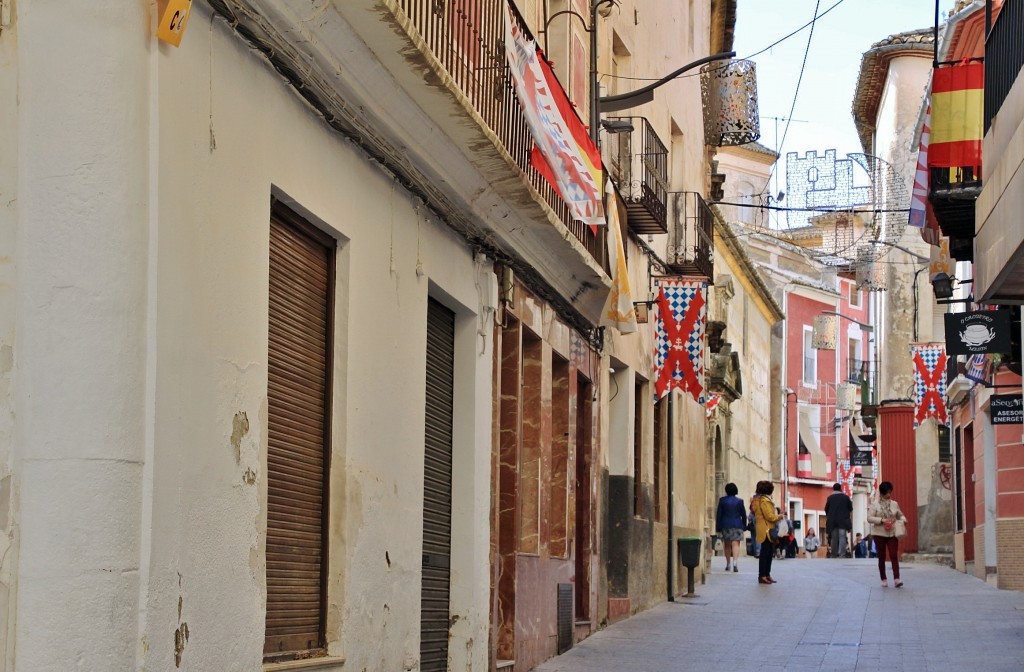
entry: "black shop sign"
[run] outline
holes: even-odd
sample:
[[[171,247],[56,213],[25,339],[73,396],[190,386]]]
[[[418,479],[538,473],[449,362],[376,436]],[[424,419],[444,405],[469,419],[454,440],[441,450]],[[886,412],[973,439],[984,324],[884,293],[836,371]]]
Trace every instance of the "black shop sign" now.
[[[873,465],[872,450],[853,450],[850,452],[851,460],[851,466],[871,467]]]
[[[1004,310],[972,311],[958,313],[948,313],[944,315],[947,354],[952,355],[968,355],[988,353],[1008,353],[1011,349],[1011,334],[1010,311]]]
[[[1024,424],[1024,398],[1019,394],[992,395],[990,399],[991,424],[999,424]]]

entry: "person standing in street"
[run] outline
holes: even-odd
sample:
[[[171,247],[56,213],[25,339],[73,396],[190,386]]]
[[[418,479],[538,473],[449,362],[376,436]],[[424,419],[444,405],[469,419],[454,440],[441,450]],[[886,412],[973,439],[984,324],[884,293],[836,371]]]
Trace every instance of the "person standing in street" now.
[[[830,536],[830,546],[829,557],[836,558],[845,558],[847,553],[849,533],[852,529],[852,516],[853,506],[851,498],[843,492],[841,484],[836,483],[833,487],[834,492],[827,498],[825,506],[826,526]]]
[[[739,545],[745,531],[746,507],[742,499],[738,497],[738,487],[733,483],[728,483],[725,487],[726,495],[719,499],[716,517],[716,528],[719,537],[722,541],[726,564],[725,571],[738,572]]]
[[[760,545],[758,584],[770,585],[777,582],[770,575],[775,546],[770,537],[770,530],[774,528],[781,518],[771,498],[774,488],[773,484],[769,481],[759,481],[756,487],[756,493],[751,506],[755,517],[755,539]]]
[[[902,521],[905,526],[906,517],[900,509],[898,503],[890,497],[894,486],[886,480],[879,485],[878,498],[869,508],[867,518],[872,525],[871,536],[876,546],[881,584],[883,588],[888,586],[885,564],[886,556],[890,558],[895,587],[901,589],[904,585],[900,577],[900,572],[898,556],[899,552],[899,541],[895,528],[898,521]]]
[[[813,528],[808,530],[808,532],[804,540],[804,548],[807,557],[816,557],[818,549],[820,546],[820,542]]]

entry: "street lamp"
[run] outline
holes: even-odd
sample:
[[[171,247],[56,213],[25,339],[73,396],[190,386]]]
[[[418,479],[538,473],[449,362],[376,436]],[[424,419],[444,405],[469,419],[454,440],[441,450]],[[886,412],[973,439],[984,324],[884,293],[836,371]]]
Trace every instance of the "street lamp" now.
[[[812,340],[812,344],[815,349],[822,349],[835,350],[838,331],[838,318],[842,318],[859,325],[864,333],[872,333],[874,329],[872,325],[861,322],[841,313],[834,311],[822,311],[814,320]],[[874,397],[870,381],[870,375],[866,374],[861,382],[861,399],[862,407],[872,401]]]
[[[883,245],[897,249],[913,257],[918,263],[930,263],[929,259],[918,254],[909,249],[898,244],[883,240],[871,240],[867,242],[873,245]]]
[[[546,32],[549,24],[557,17],[561,15],[571,15],[579,18],[583,25],[583,30],[589,34],[590,48],[590,126],[590,135],[595,145],[599,145],[600,114],[597,62],[597,20],[599,15],[606,17],[610,14],[611,8],[617,5],[620,0],[592,0],[590,7],[590,20],[589,25],[584,17],[574,10],[563,10],[556,12],[550,16],[544,26],[544,30],[538,32]]]
[[[936,299],[947,299],[952,298],[954,291],[952,282],[953,278],[946,273],[938,273],[931,281]]]

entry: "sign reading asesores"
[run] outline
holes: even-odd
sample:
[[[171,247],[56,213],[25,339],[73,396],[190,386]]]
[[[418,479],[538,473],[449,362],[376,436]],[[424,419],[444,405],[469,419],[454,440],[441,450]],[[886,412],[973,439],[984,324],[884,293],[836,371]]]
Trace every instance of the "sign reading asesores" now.
[[[1024,424],[1024,398],[1019,394],[992,395],[990,399],[991,424]]]
[[[952,355],[969,355],[987,353],[1007,353],[1011,350],[1010,321],[1010,314],[1008,310],[996,310],[992,311],[971,311],[959,313],[948,313],[944,315],[947,354]]]

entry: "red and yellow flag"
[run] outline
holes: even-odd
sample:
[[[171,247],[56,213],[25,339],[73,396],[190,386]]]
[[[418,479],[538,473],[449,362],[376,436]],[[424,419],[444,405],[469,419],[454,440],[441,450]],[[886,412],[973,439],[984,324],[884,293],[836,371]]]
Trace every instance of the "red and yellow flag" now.
[[[930,145],[928,151],[928,167],[980,167],[983,135],[983,106],[984,64],[977,62],[967,62],[935,69],[933,73],[932,88]]]

